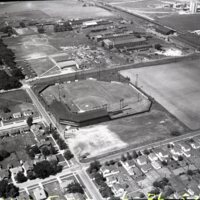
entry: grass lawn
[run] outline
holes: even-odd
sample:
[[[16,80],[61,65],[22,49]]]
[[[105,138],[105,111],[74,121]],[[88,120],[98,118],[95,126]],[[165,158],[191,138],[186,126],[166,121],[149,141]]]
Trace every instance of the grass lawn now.
[[[48,196],[58,196],[59,198],[59,200],[66,200],[62,191],[58,182],[56,181],[54,182],[53,182],[43,185],[44,186],[44,190],[47,192]]]

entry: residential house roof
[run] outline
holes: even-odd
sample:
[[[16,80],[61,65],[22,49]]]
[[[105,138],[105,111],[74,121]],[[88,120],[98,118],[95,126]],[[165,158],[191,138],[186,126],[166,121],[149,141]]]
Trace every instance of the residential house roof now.
[[[180,144],[179,142],[179,145],[184,152],[187,152],[191,150],[191,147],[187,144],[185,142],[181,142]]]
[[[147,159],[146,156],[142,155],[143,156],[139,156],[137,159],[137,163],[140,165],[145,165],[147,163]]]
[[[150,161],[154,161],[158,160],[158,158],[155,153],[150,153],[148,156],[148,157]]]
[[[25,161],[23,165],[23,167],[25,170],[26,171],[32,170],[33,168],[33,164],[35,163],[31,160],[29,161]]]
[[[33,194],[34,194],[36,200],[44,200],[48,197],[47,196],[45,192],[44,189],[40,188],[37,188],[33,190]]]
[[[161,168],[162,167],[160,163],[156,161],[152,162],[151,165],[152,165],[155,170],[156,168],[156,170]]]
[[[10,170],[14,177],[20,172],[24,171],[23,170],[21,166],[16,167],[10,169]]]
[[[141,169],[143,173],[147,173],[148,171],[152,169],[151,164],[146,164],[142,166],[141,165]]]

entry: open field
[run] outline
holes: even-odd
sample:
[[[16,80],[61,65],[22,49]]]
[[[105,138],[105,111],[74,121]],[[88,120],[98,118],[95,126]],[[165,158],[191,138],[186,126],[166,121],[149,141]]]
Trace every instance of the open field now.
[[[49,43],[48,38],[45,34],[41,35],[37,34],[39,35],[32,35],[15,38],[13,38],[5,39],[4,41],[14,52],[16,56],[17,60],[24,59],[34,59],[44,57],[46,56],[57,52],[57,49],[51,45]]]
[[[27,17],[31,14],[28,14],[39,10],[43,12],[44,14],[37,15],[33,14],[30,18],[41,18],[49,16],[49,17],[70,18],[98,17],[101,16],[109,16],[113,15],[109,12],[105,10],[99,8],[93,7],[82,7],[82,3],[77,2],[79,1],[74,0],[70,1],[69,0],[65,1],[45,1],[15,2],[7,4],[1,5],[0,14],[4,14],[5,12],[11,15],[14,11],[14,16],[20,15],[23,17]],[[47,16],[44,15],[46,14]]]
[[[141,146],[142,145],[161,140],[171,137],[171,132],[178,132],[183,133],[188,129],[176,119],[169,114],[159,104],[154,104],[150,112],[118,119],[107,122],[102,123],[98,125],[85,127],[78,130],[74,132],[68,140],[69,145],[76,155],[81,156],[87,153],[88,157],[93,157],[124,148]]]
[[[63,84],[59,86],[55,85],[49,87],[42,92],[42,95],[48,105],[52,104],[54,100],[59,101],[68,106],[72,112],[82,112],[91,110],[96,109],[102,107],[106,105],[108,110],[109,111],[118,110],[122,108],[120,107],[127,108],[131,108],[136,106],[141,107],[146,107],[143,105],[150,105],[149,100],[145,96],[141,94],[135,89],[129,85],[118,82],[107,82],[92,80],[86,80],[82,81],[74,82],[71,83]],[[123,106],[119,103],[123,98]]]
[[[139,76],[139,86],[141,86],[144,91],[153,97],[171,113],[191,129],[195,130],[200,128],[200,106],[199,101],[200,95],[200,91],[199,84],[200,86],[200,81],[199,77],[200,73],[199,59],[195,60],[156,66],[134,69],[129,70],[125,70],[121,72],[122,75],[130,77],[132,82],[134,82],[136,74],[140,75]]]
[[[175,29],[176,30],[182,31],[184,32],[189,31],[200,30],[200,25],[199,23],[200,19],[200,15],[198,14],[191,14],[189,15],[175,15],[167,16],[158,20],[161,23],[167,26]]]
[[[153,19],[159,17],[168,16],[176,12],[174,10],[173,8],[165,7],[165,5],[169,4],[170,1],[165,2],[160,0],[143,0],[125,1],[113,2],[108,0],[111,5],[128,10],[128,11],[147,17],[147,18],[151,18]]]

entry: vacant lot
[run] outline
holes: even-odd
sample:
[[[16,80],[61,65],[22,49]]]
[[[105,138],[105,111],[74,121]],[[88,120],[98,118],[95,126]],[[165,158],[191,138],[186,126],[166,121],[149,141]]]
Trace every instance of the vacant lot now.
[[[81,156],[87,154],[89,158],[107,153],[124,148],[135,147],[151,143],[157,141],[161,141],[170,137],[171,137],[171,132],[177,132],[184,133],[187,129],[186,127],[173,117],[164,109],[156,103],[153,106],[150,112],[118,119],[103,123],[98,125],[81,128],[77,131],[71,135],[71,136],[68,140],[70,146],[73,150],[76,155]]]
[[[127,84],[123,84],[119,82],[107,82],[92,80],[85,80],[81,81],[63,84],[59,86],[54,85],[49,87],[44,91],[42,92],[43,98],[44,96],[46,102],[50,105],[54,100],[60,101],[69,106],[72,110],[77,111],[86,111],[91,110],[102,107],[106,105],[109,111],[113,110],[117,110],[123,107],[131,108],[135,106],[142,107],[141,110],[146,109],[146,106],[143,105],[149,105],[149,100],[143,95],[139,93],[136,89],[132,87]]]
[[[136,74],[140,75],[139,76],[139,86],[141,86],[143,90],[152,96],[170,112],[191,129],[200,129],[200,106],[199,102],[200,96],[200,78],[199,80],[200,72],[199,59],[197,60],[180,62],[180,63],[169,64],[156,66],[127,70],[121,72],[122,75],[130,77],[134,83]]]

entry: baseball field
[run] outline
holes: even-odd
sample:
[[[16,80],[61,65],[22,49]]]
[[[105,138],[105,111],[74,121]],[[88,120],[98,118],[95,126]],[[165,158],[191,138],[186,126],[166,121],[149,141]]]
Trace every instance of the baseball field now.
[[[119,82],[107,82],[92,80],[83,80],[81,81],[61,84],[59,85],[54,85],[49,87],[42,92],[42,95],[48,105],[51,105],[55,100],[61,102],[69,107],[73,111],[83,112],[99,108],[105,106],[107,107],[108,111],[112,111],[121,109],[121,108],[125,109],[134,110],[134,112],[141,112],[149,108],[150,103],[146,96],[145,96],[135,89],[128,84],[124,84]]]
[[[153,97],[171,113],[175,116],[187,126],[191,129],[195,130],[200,128],[200,106],[199,102],[200,96],[200,67],[199,63],[200,59],[196,59],[198,60],[186,61],[162,65],[141,68],[121,71],[122,75],[130,77],[131,81],[135,82],[136,73],[139,77],[139,86],[147,93]]]

